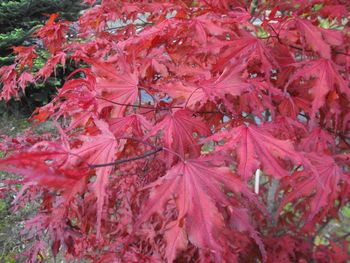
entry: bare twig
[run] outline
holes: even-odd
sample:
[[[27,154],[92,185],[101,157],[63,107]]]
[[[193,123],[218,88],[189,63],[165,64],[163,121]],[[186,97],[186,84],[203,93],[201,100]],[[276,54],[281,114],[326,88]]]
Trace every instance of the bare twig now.
[[[142,105],[130,104],[126,104],[113,101],[103,97],[95,97],[98,99],[104,100],[113,104],[121,106],[131,107],[140,108],[156,110],[168,110],[174,108],[184,108],[181,106],[173,106],[165,107],[157,106],[159,107],[149,106]]]
[[[151,151],[145,152],[145,153],[141,155],[128,158],[120,159],[114,162],[99,164],[88,164],[89,168],[93,169],[96,168],[109,166],[113,166],[128,162],[134,161],[145,158],[149,156],[153,155],[163,150],[163,147],[157,147],[157,148]]]

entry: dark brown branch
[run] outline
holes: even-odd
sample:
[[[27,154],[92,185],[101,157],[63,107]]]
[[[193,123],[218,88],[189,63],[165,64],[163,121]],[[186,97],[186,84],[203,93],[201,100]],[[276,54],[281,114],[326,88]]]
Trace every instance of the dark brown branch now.
[[[287,45],[291,48],[301,51],[310,52],[316,52],[313,50],[305,49],[301,47],[291,44]],[[345,52],[335,51],[334,49],[334,53],[337,55],[341,55],[350,56],[350,54],[344,53]]]
[[[147,142],[148,141],[145,141],[139,138],[127,136],[123,136],[125,137],[119,137],[115,139],[118,139],[133,140],[145,145],[149,146],[154,149],[158,149],[159,147]]]
[[[350,236],[350,232],[349,232],[345,234],[341,236],[340,236],[333,241],[338,242],[346,239]]]
[[[116,105],[130,107],[143,108],[147,109],[151,109],[155,110],[156,108],[153,106],[143,106],[141,105],[127,104],[115,102],[111,100],[101,97],[97,97],[95,98],[100,99],[111,103]]]
[[[125,28],[130,25],[133,25],[137,28],[143,28],[147,25],[154,25],[154,23],[144,21],[139,18],[138,18],[139,20],[143,22],[144,23],[129,24],[118,26],[106,28],[105,31],[116,30],[124,29]]]
[[[95,97],[98,99],[104,100],[116,105],[128,107],[142,108],[146,109],[150,109],[150,113],[151,111],[162,110],[169,110],[175,108],[181,109],[185,107],[179,106],[161,107],[148,106],[131,104],[127,104],[115,102],[111,100],[101,97]],[[216,111],[197,111],[193,113],[196,114],[223,114],[222,112]]]
[[[350,54],[342,52],[338,51],[340,52],[336,51],[335,52],[335,53],[341,55],[350,56]]]
[[[340,131],[338,134],[339,136],[348,147],[350,148],[350,143],[346,140],[350,139],[342,133]]]
[[[182,106],[178,106],[162,107],[147,106],[141,105],[131,104],[127,104],[116,102],[113,101],[102,97],[95,97],[98,99],[104,100],[113,104],[121,106],[131,107],[140,108],[156,110],[168,110],[174,108],[183,108]]]
[[[199,114],[217,114],[228,115],[226,114],[221,113],[223,112],[218,111],[197,111],[193,113],[194,117],[195,117]]]
[[[138,156],[127,158],[121,159],[114,162],[101,164],[89,164],[88,167],[92,169],[102,167],[119,165],[120,164],[137,160],[142,159],[155,154],[163,150],[163,147],[157,147],[157,148],[151,151],[146,152],[143,154]]]

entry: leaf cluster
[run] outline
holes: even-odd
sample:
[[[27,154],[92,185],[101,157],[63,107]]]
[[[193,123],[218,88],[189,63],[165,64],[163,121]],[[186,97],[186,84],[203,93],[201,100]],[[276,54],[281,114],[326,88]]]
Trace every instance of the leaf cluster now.
[[[69,261],[75,259],[99,262],[345,262],[348,258],[348,234],[332,233],[320,237],[329,224],[336,221],[349,204],[350,127],[349,54],[349,21],[350,3],[339,0],[321,1],[182,1],[127,1],[105,0],[98,4],[91,0],[85,0],[91,5],[75,23],[60,18],[59,14],[52,14],[43,27],[36,31],[37,45],[15,47],[15,64],[0,68],[0,76],[3,83],[0,98],[8,100],[25,90],[27,85],[47,80],[69,61],[79,66],[66,79],[51,102],[35,110],[31,118],[33,123],[51,121],[56,126],[57,133],[38,135],[26,133],[15,139],[4,137],[0,148],[7,154],[0,162],[0,170],[20,175],[17,180],[7,180],[3,191],[15,184],[23,185],[16,198],[16,208],[36,199],[41,201],[37,214],[26,222],[27,237],[34,243],[25,255],[29,262],[44,260],[49,248],[55,258],[60,253]],[[37,46],[46,50],[47,60],[34,75],[30,71],[37,57]]]

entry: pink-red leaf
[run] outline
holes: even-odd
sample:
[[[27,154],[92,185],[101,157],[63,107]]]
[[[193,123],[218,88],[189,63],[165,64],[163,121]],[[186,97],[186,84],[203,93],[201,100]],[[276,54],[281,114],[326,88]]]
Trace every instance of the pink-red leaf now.
[[[281,178],[290,175],[289,171],[292,166],[285,166],[282,161],[290,160],[297,165],[305,164],[305,160],[301,154],[295,151],[294,147],[291,141],[285,140],[280,140],[275,138],[260,128],[252,125],[248,126],[241,126],[217,133],[205,140],[212,140],[216,141],[225,140],[225,145],[217,147],[217,151],[228,150],[232,150],[236,151],[239,164],[236,172],[245,180],[249,180],[258,168],[259,168],[276,178]]]
[[[165,146],[172,149],[176,152],[183,156],[188,153],[192,156],[197,156],[200,152],[200,146],[196,145],[198,141],[197,137],[209,134],[209,130],[204,123],[199,118],[195,118],[190,110],[181,109],[172,114],[168,114],[164,119],[155,126],[153,128],[147,136],[148,137],[155,135],[163,130],[163,139]],[[197,132],[197,135],[193,134]]]
[[[192,244],[200,248],[205,248],[210,249],[217,257],[223,252],[219,240],[221,232],[225,226],[223,214],[218,209],[219,206],[226,206],[230,207],[228,213],[234,218],[233,221],[239,231],[247,231],[256,242],[260,243],[261,253],[265,254],[263,246],[253,227],[243,218],[247,217],[237,218],[235,214],[236,209],[224,189],[231,191],[235,194],[239,193],[258,205],[258,203],[250,191],[238,178],[232,175],[227,167],[216,167],[211,164],[209,160],[194,159],[178,164],[168,171],[166,175],[150,185],[146,188],[151,188],[151,196],[141,213],[138,221],[137,226],[148,219],[153,213],[163,213],[166,203],[174,198],[176,202],[176,206],[178,211],[177,222],[179,228],[183,228],[186,232],[189,240]],[[181,247],[181,243],[170,241],[166,245],[171,247],[166,249],[170,254],[167,254],[168,261],[174,257],[174,247]],[[181,233],[180,229],[176,229]],[[180,237],[182,241],[183,236]]]

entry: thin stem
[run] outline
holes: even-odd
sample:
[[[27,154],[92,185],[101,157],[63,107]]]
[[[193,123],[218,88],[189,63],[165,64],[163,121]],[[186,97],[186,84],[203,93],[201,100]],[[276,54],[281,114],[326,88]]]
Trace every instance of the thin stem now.
[[[276,31],[270,24],[267,24],[272,30],[276,35],[277,36],[270,36],[265,38],[269,38],[273,37],[277,38],[278,42],[283,45],[285,45],[282,41],[279,36],[279,33],[277,32]],[[306,50],[301,47],[291,44],[287,45],[291,48],[301,51],[309,52],[313,52],[313,50]],[[335,51],[334,50],[335,54],[339,54],[347,56],[350,56],[350,54],[339,51]]]
[[[195,89],[190,95],[186,101],[185,106],[184,104],[184,108],[186,108],[189,101],[194,93],[199,89],[201,88],[199,87]]]
[[[116,30],[122,29],[127,27],[128,26],[133,24],[127,24],[125,25],[117,26],[104,29],[105,31]],[[137,28],[142,28],[146,26],[147,25],[153,25],[153,23],[147,22],[143,23],[137,23],[139,24],[135,23],[133,25]],[[138,18],[141,22],[142,20]]]
[[[117,102],[107,99],[103,97],[95,97],[98,99],[104,100],[116,105],[130,107],[140,108],[156,110],[168,110],[174,108],[183,108],[182,106],[178,106],[162,107],[146,106],[142,105],[130,104],[126,104]]]
[[[350,235],[350,232],[347,233],[335,239],[336,242],[347,239]]]
[[[117,26],[104,29],[107,31],[112,30],[118,30],[126,27],[128,25],[123,25],[121,26]]]
[[[168,151],[170,153],[175,155],[180,158],[182,162],[185,162],[184,158],[179,154],[170,149],[166,147],[163,147],[163,150]]]
[[[124,139],[129,140],[127,139],[132,140],[133,140],[143,144],[151,147],[155,149],[159,148],[159,147],[145,141],[144,141],[141,139],[134,137],[124,136],[126,137],[119,137],[116,139]]]
[[[104,100],[113,104],[121,106],[131,107],[142,108],[155,110],[157,109],[153,106],[146,106],[140,105],[128,104],[120,103],[107,99],[103,97],[95,97],[98,99]]]
[[[282,44],[283,44],[279,36],[279,34],[280,33],[276,32],[277,31],[273,28],[274,27],[269,24],[267,24],[275,34],[275,36],[270,36],[272,37],[276,37],[279,43]]]
[[[155,149],[162,148],[162,150],[164,150],[172,154],[177,156],[178,157],[183,161],[185,160],[177,153],[166,147],[159,147],[147,142],[142,140],[138,138],[133,137],[129,137],[125,136],[127,137],[119,137],[116,139],[127,139],[134,140],[138,142],[151,147]]]
[[[107,163],[101,164],[89,164],[89,168],[93,169],[94,168],[104,167],[109,166],[113,166],[128,162],[134,161],[145,158],[149,156],[153,155],[163,150],[163,147],[157,147],[157,148],[151,151],[145,152],[145,153],[141,155],[128,158],[120,159],[114,162]]]
[[[342,54],[340,55],[350,56],[350,54],[342,52],[335,51],[336,54]]]

